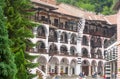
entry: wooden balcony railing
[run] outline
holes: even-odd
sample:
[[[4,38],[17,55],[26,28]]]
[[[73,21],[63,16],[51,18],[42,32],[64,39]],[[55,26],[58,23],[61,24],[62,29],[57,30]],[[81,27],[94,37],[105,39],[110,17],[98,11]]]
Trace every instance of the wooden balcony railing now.
[[[103,59],[103,56],[98,56],[98,59]]]
[[[59,54],[64,55],[68,55],[70,54],[66,51],[61,51],[61,53]]]
[[[90,58],[90,56],[88,55],[82,55],[83,58]]]
[[[76,46],[77,42],[76,41],[72,41],[71,44],[75,44]]]
[[[48,40],[50,42],[57,42],[57,38],[53,37],[55,36],[50,36]]]
[[[40,38],[46,39],[46,36],[44,35],[40,35],[42,36],[38,35],[35,37]]]
[[[39,50],[38,48],[38,53],[39,53],[43,54],[44,52],[44,54],[47,53],[46,49],[44,48],[40,48]]]
[[[107,43],[104,44],[106,48],[107,47],[111,45],[117,41],[117,34],[114,34]]]
[[[49,55],[51,56],[59,54],[60,53],[56,50],[51,51],[53,50],[49,51]]]

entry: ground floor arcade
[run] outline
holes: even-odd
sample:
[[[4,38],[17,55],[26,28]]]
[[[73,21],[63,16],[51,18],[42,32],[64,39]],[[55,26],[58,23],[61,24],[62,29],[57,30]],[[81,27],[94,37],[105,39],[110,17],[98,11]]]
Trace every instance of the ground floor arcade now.
[[[50,75],[56,74],[59,75],[79,75],[80,72],[84,72],[86,76],[90,76],[95,72],[99,73],[97,74],[99,75],[103,75],[105,71],[104,72],[105,68],[105,65],[104,67],[105,63],[104,60],[100,60],[99,58],[99,60],[95,59],[83,58],[81,59],[81,63],[78,63],[78,58],[76,57],[72,57],[60,56],[56,56],[50,57],[46,55],[40,55],[40,57],[35,61],[41,64],[39,66],[38,68],[44,72],[45,74]]]

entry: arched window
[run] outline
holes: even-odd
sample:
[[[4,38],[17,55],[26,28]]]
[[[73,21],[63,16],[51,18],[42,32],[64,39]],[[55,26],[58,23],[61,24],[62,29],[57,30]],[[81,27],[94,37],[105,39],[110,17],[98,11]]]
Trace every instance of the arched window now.
[[[67,55],[68,54],[67,49],[68,48],[64,45],[63,44],[60,48],[60,52],[63,54]]]
[[[49,41],[52,42],[57,42],[57,37],[58,39],[57,32],[54,30],[56,29],[50,29],[49,34]]]
[[[89,27],[88,23],[86,26],[85,24],[84,33],[89,33],[88,25]]]
[[[68,43],[68,38],[67,33],[63,32],[61,35],[61,42],[64,43]]]
[[[58,53],[57,49],[58,50],[56,45],[52,43],[49,48],[49,53],[50,55],[57,54]]]
[[[103,63],[104,62],[100,61],[98,63],[98,74],[101,75],[103,74],[103,69],[104,65],[103,67]]]
[[[85,57],[89,57],[88,52],[89,51],[85,48],[82,48],[82,56]]]
[[[102,42],[100,37],[98,38],[97,39],[97,47],[102,47]]]
[[[91,47],[94,48],[96,47],[96,37],[94,36],[92,36],[90,42]]]
[[[102,53],[100,49],[98,49],[97,52],[98,58],[103,58],[102,55]]]
[[[88,41],[87,36],[83,36],[82,41],[83,46],[84,45],[88,45]]]
[[[45,27],[42,25],[40,25],[37,29],[37,37],[45,37],[45,33],[46,35],[45,31]]]
[[[72,34],[71,37],[71,39],[70,43],[73,44],[77,44],[77,36],[74,34]]]
[[[70,53],[71,55],[75,55],[76,53],[76,48],[72,46],[71,48],[70,46]]]
[[[95,49],[93,47],[91,50],[91,58],[96,58],[96,56]]]
[[[45,46],[44,42],[40,41],[38,42],[37,42],[36,46],[37,44],[37,48],[38,52],[43,53],[47,52],[45,50]]]
[[[104,41],[104,47],[105,49],[108,45],[108,40],[106,38]]]

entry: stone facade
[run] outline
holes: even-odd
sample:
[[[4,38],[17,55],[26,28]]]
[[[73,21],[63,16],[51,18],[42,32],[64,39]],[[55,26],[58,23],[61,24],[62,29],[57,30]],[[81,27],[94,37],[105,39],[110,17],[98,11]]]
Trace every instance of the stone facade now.
[[[40,0],[44,2],[48,1],[48,3],[37,3],[39,4],[34,3],[37,12],[35,16],[31,16],[30,19],[31,19],[37,23],[38,25],[37,27],[33,28],[33,34],[36,36],[32,39],[29,40],[35,44],[34,48],[27,48],[26,52],[27,51],[31,53],[29,54],[35,55],[39,55],[39,57],[33,62],[37,62],[40,63],[39,67],[32,70],[33,73],[37,73],[35,71],[37,70],[42,73],[42,74],[44,78],[47,76],[56,74],[59,75],[65,75],[65,74],[69,76],[75,75],[79,75],[80,72],[85,72],[85,76],[90,76],[95,72],[99,73],[97,74],[101,76],[102,76],[107,73],[105,73],[105,68],[106,62],[105,55],[105,50],[108,46],[107,40],[108,42],[115,33],[115,31],[116,27],[110,23],[107,22],[109,21],[103,18],[106,18],[101,15],[96,15],[93,13],[88,12],[84,12],[84,11],[66,4],[62,4],[54,6],[53,5],[49,5],[49,1],[51,1],[52,0]],[[72,12],[71,10],[70,8],[72,8]]]

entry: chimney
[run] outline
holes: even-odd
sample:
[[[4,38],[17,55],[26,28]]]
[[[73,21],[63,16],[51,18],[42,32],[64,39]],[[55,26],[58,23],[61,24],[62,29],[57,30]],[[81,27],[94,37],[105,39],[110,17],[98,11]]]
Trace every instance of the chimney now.
[[[52,4],[56,5],[56,0],[39,0],[50,4]]]

